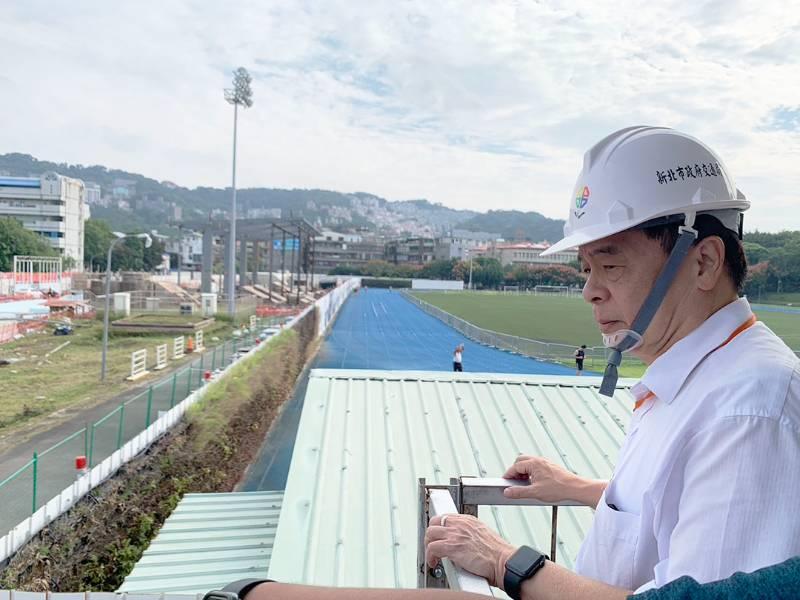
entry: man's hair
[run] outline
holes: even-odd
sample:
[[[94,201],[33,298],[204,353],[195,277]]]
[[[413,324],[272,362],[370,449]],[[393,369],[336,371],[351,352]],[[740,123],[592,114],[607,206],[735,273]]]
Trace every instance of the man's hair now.
[[[725,251],[724,262],[726,271],[738,293],[742,293],[747,271],[747,263],[742,243],[737,234],[723,225],[718,219],[709,214],[701,214],[696,217],[694,227],[698,232],[698,237],[695,243],[712,236],[717,236],[723,240]],[[675,246],[679,235],[678,228],[675,224],[666,224],[641,229],[649,239],[657,240],[668,255]]]

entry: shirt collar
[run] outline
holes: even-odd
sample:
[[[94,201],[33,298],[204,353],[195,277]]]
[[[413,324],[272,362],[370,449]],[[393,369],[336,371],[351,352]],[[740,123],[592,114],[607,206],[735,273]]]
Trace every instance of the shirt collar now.
[[[740,298],[718,310],[707,319],[696,329],[673,345],[669,350],[655,360],[646,370],[640,382],[632,391],[640,390],[644,387],[654,393],[659,400],[668,404],[672,402],[695,367],[710,353],[727,340],[730,335],[753,314],[746,298]]]

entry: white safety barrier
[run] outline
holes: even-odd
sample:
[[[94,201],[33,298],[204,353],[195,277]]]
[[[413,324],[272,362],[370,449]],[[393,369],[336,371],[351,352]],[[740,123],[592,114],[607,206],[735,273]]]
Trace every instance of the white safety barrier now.
[[[194,351],[197,352],[204,350],[204,346],[203,333],[202,331],[197,331],[195,335],[195,346]]]
[[[353,291],[361,285],[361,278],[354,277],[346,280],[340,285],[324,296],[316,301],[314,305],[318,311],[318,327],[317,336],[324,335],[324,334],[334,321],[340,307]]]
[[[66,512],[86,494],[115,474],[119,468],[137,456],[181,420],[188,408],[202,398],[210,386],[203,386],[169,410],[162,413],[151,425],[48,502],[33,514],[25,519],[0,539],[0,563],[12,556],[25,544],[51,522]],[[309,311],[324,308],[325,324],[330,324],[350,294],[360,283],[360,279],[352,278],[298,314],[287,326],[294,327]],[[239,360],[231,364],[239,364],[260,352],[280,336],[276,335],[257,345]],[[26,592],[0,590],[0,600],[22,599],[29,600],[34,597]],[[104,600],[120,600],[120,595],[108,593],[80,592],[82,599],[90,600],[89,596]],[[128,597],[137,600],[148,600],[151,594],[122,594],[123,598]],[[218,381],[231,374],[230,364],[214,380]],[[153,594],[153,600],[166,600],[174,595]],[[76,593],[72,594],[63,600],[74,600]],[[56,594],[49,593],[48,597],[53,600]],[[183,598],[191,599],[196,597],[191,595]],[[181,335],[175,342],[184,340]]]
[[[150,372],[146,370],[147,356],[147,349],[142,349],[132,352],[131,357],[131,375],[126,379],[130,381],[134,381],[144,376]]]
[[[460,280],[443,280],[421,279],[412,279],[412,289],[417,290],[457,291],[460,291],[464,289],[464,282]]]
[[[185,353],[185,343],[184,336],[179,336],[174,338],[173,343],[173,359],[176,360],[184,357]]]
[[[167,344],[161,344],[156,347],[156,364],[153,370],[160,370],[164,369],[167,365]]]

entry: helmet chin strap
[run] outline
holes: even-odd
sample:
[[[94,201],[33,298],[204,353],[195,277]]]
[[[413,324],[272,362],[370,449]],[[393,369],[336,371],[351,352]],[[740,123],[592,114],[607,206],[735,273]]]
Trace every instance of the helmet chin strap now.
[[[673,282],[682,263],[699,233],[693,229],[695,214],[687,214],[685,224],[679,227],[679,236],[674,247],[647,297],[634,320],[631,328],[617,344],[611,348],[599,393],[609,397],[613,396],[618,380],[618,368],[621,362],[623,353],[639,345],[647,329],[660,306]]]

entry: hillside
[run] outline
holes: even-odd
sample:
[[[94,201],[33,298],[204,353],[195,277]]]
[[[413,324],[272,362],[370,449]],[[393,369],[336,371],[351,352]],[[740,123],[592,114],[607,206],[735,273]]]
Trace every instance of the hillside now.
[[[563,236],[564,221],[545,217],[538,212],[531,212],[492,210],[484,214],[478,214],[460,224],[461,228],[473,231],[485,231],[499,233],[505,240],[527,240],[535,242],[546,241],[555,242]]]
[[[491,211],[487,214],[455,209],[423,199],[392,201],[364,192],[346,193],[314,189],[249,188],[237,190],[238,212],[243,217],[303,217],[318,228],[367,231],[388,237],[405,235],[434,236],[457,228],[496,233],[507,239],[551,240],[559,238],[563,222],[546,218],[538,213],[513,211]],[[143,175],[97,165],[88,166],[42,161],[25,154],[12,153],[0,155],[0,175],[19,176],[37,176],[48,170],[100,185],[102,200],[91,205],[92,216],[108,221],[112,228],[129,231],[158,229],[162,233],[173,232],[179,223],[226,216],[230,203],[231,189],[200,187],[191,189],[166,181],[160,182]]]

